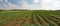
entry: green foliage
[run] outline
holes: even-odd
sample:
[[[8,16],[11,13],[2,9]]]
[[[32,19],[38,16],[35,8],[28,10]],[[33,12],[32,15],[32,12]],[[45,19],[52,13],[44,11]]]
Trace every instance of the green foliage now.
[[[17,10],[16,11],[14,10],[13,12],[12,10],[7,10],[7,11],[0,12],[0,26],[8,26],[6,25],[7,24],[9,23],[11,26],[16,26],[17,25],[17,26],[19,25],[19,26],[21,25],[21,26],[58,26],[60,24],[60,11],[32,10],[31,12],[30,10],[18,10],[18,11]],[[10,23],[11,23],[11,24]]]

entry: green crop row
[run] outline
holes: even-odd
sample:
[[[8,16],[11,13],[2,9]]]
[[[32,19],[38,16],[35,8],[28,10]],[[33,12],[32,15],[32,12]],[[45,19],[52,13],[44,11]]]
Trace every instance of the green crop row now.
[[[23,10],[25,11],[6,11],[0,12],[0,26],[10,26],[8,25],[15,26],[59,26],[60,22],[60,12],[58,11],[51,11],[39,10],[31,10],[33,11],[27,10]]]

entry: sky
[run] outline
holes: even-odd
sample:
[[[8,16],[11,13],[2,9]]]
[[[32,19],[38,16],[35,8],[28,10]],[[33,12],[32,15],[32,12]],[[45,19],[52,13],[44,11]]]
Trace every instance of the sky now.
[[[60,10],[60,0],[0,0],[0,9],[23,9],[36,10]]]

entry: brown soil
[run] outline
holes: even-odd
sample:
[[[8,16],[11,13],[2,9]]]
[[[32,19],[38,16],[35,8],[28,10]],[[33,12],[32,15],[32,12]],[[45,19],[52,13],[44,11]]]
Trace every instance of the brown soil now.
[[[24,16],[18,21],[21,21],[17,24],[15,25],[17,26],[21,26],[25,21],[26,16]],[[16,23],[16,20],[15,21]]]
[[[17,24],[15,25],[17,26],[21,26],[21,24],[19,23]]]
[[[29,19],[27,22],[27,24],[30,24],[31,23]]]
[[[6,26],[12,26],[12,22],[8,21],[10,22],[7,22]]]
[[[20,20],[21,25],[25,20],[25,18],[23,18],[21,19]]]
[[[17,19],[15,19],[14,18],[13,23],[15,23],[19,20]]]
[[[24,23],[25,19],[26,18],[23,18],[19,20],[21,21],[17,24],[16,25],[16,26],[20,26]]]
[[[33,16],[31,19],[31,23],[34,24],[35,22]]]

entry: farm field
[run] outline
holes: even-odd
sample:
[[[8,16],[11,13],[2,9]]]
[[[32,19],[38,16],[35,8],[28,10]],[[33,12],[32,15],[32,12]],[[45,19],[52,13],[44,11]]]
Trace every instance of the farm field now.
[[[8,11],[0,11],[0,26],[60,26],[60,11],[54,11],[42,10],[34,10],[30,11],[32,10],[28,10],[16,11],[10,11],[6,10]]]

